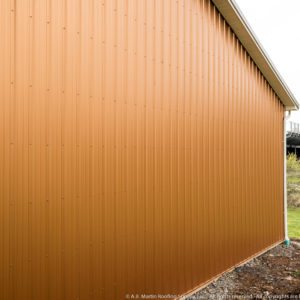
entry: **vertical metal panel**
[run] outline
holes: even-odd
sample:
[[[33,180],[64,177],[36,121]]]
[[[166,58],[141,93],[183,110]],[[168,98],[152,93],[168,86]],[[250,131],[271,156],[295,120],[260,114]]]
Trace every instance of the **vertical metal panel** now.
[[[283,239],[283,205],[282,122],[284,107],[211,2],[207,0],[151,1],[132,0],[96,1],[47,0],[43,1],[23,0],[12,1],[6,0],[0,3],[1,25],[1,124],[0,132],[1,190],[0,299],[124,299],[126,294],[180,294],[188,291],[272,244]]]

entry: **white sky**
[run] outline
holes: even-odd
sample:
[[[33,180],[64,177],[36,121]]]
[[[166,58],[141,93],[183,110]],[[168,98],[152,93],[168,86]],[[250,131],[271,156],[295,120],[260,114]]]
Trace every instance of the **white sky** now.
[[[284,80],[300,104],[300,0],[235,0],[252,28],[258,39],[271,59]],[[291,119],[300,123],[300,111],[292,113]]]

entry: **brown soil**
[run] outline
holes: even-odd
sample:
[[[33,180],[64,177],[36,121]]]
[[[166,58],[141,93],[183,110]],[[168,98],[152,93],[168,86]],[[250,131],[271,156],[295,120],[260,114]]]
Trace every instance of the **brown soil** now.
[[[292,240],[291,245],[287,246],[283,244],[279,245],[260,256],[252,260],[246,264],[233,270],[233,271],[223,275],[218,279],[188,299],[300,299],[300,240]]]

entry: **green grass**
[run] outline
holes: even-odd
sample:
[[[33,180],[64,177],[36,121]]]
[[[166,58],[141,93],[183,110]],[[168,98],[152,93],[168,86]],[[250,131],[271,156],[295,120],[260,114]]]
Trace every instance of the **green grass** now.
[[[300,238],[300,208],[294,208],[290,207],[289,209],[288,207],[288,234],[290,238]]]
[[[288,182],[288,183],[295,184],[296,184],[300,185],[300,177],[298,176],[290,176],[289,174],[287,178]]]

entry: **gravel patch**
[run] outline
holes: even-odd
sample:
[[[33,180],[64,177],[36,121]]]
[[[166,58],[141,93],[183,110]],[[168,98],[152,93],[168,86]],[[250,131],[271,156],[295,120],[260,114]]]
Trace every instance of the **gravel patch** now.
[[[281,244],[270,250],[258,257],[253,259],[246,264],[236,268],[234,270],[223,275],[203,289],[186,299],[194,300],[199,299],[214,299],[218,300],[225,299],[281,299],[274,295],[287,297],[282,299],[295,299],[293,295],[297,295],[300,300],[300,240],[293,240],[289,246]]]

